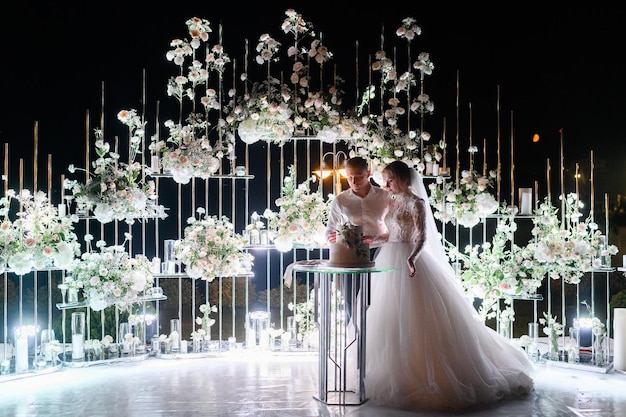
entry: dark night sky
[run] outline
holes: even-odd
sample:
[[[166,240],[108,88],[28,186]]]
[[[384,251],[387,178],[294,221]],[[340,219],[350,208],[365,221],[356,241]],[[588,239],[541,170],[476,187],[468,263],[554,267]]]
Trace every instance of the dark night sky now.
[[[95,121],[101,110],[101,89],[105,85],[105,113],[114,117],[119,109],[141,106],[143,69],[146,73],[146,107],[152,112],[156,102],[172,103],[165,93],[167,80],[176,68],[164,58],[171,39],[186,36],[185,19],[195,16],[211,20],[216,40],[218,24],[222,24],[223,43],[229,56],[242,60],[244,39],[249,38],[252,49],[261,33],[268,32],[276,38],[285,37],[280,30],[286,8],[294,8],[322,34],[324,42],[334,54],[337,73],[354,84],[356,40],[359,40],[359,61],[363,63],[380,48],[382,31],[387,45],[396,44],[395,30],[406,16],[414,17],[424,33],[411,45],[414,52],[429,52],[436,67],[433,75],[426,80],[426,91],[435,103],[435,113],[427,119],[427,129],[436,134],[447,119],[449,151],[453,151],[456,122],[460,130],[462,167],[469,138],[470,109],[473,141],[482,150],[483,138],[487,140],[489,168],[495,168],[497,125],[496,99],[499,85],[503,173],[509,171],[511,130],[515,139],[516,186],[532,186],[536,180],[545,195],[545,161],[550,158],[553,178],[559,178],[559,129],[563,129],[567,189],[574,191],[573,166],[579,162],[585,188],[589,188],[590,152],[594,152],[596,200],[601,202],[606,192],[614,202],[617,194],[626,194],[626,172],[623,168],[626,149],[621,123],[626,113],[622,23],[616,6],[601,8],[594,3],[575,9],[571,5],[556,11],[524,2],[522,7],[509,3],[506,10],[419,2],[391,7],[384,1],[376,9],[336,2],[221,2],[173,3],[164,7],[154,2],[102,2],[97,7],[90,2],[47,2],[19,1],[4,9],[0,17],[1,45],[0,78],[3,103],[0,118],[0,143],[9,143],[12,168],[17,165],[16,158],[31,159],[33,151],[33,125],[37,121],[40,159],[48,154],[64,168],[67,163],[82,165],[87,109]],[[459,77],[459,119],[456,115],[457,73]],[[543,139],[535,145],[530,139],[536,131]],[[553,194],[559,193],[558,182],[552,183]],[[360,65],[361,79],[368,69]],[[346,97],[355,96],[353,86]]]

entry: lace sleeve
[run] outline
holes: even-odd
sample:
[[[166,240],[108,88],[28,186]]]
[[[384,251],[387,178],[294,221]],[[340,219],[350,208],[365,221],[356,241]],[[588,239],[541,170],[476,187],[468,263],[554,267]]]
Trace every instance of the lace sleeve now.
[[[426,240],[426,212],[424,207],[425,201],[418,197],[414,199],[414,203],[411,208],[413,220],[413,235],[411,240],[414,245],[413,251],[411,253],[410,258],[415,259],[419,254],[423,248]]]

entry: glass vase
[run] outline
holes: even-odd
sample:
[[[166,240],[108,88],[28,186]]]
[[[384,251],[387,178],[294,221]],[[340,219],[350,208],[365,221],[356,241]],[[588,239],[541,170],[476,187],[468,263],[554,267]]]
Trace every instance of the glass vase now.
[[[605,366],[608,362],[608,357],[606,343],[606,337],[603,335],[594,335],[593,352],[593,359],[594,365],[599,366]]]
[[[171,353],[180,353],[181,329],[181,324],[179,319],[170,319],[170,329],[171,349]]]
[[[558,361],[559,359],[558,337],[559,336],[554,336],[556,337],[550,337],[549,340],[549,359],[553,361]]]
[[[531,360],[535,362],[539,360],[539,350],[538,346],[539,330],[538,323],[528,323],[528,335],[530,339],[530,343],[527,349],[527,355]]]

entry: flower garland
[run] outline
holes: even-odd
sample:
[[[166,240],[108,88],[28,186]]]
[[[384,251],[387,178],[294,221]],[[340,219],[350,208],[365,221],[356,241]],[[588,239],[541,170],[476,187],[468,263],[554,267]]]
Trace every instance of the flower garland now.
[[[0,200],[0,271],[4,272],[8,269],[19,275],[23,275],[31,271],[48,267],[72,270],[74,259],[80,255],[80,247],[72,224],[78,221],[78,216],[59,216],[57,208],[50,203],[46,194],[40,191],[33,193],[25,189],[18,194],[10,188]],[[18,201],[19,208],[15,215],[15,219],[11,220],[11,201]]]
[[[492,187],[497,173],[491,169],[488,175],[480,175],[475,171],[463,170],[457,182],[449,182],[442,176],[438,176],[435,182],[428,184],[430,192],[429,201],[434,210],[434,216],[443,223],[454,222],[471,229],[483,218],[496,212],[498,208],[498,203],[489,191]]]
[[[176,258],[186,265],[186,273],[192,278],[199,278],[211,282],[216,277],[237,275],[251,272],[254,257],[249,253],[245,251],[245,242],[242,236],[234,232],[234,227],[227,217],[205,216],[205,208],[197,208],[198,218],[190,217],[187,221],[188,225],[184,231],[184,238],[175,242],[174,249],[174,254]]]
[[[125,233],[125,241],[120,245],[108,246],[103,239],[95,243],[100,252],[92,251],[91,244],[93,236],[87,233],[84,238],[87,244],[88,250],[82,254],[80,261],[76,263],[71,275],[65,276],[65,283],[71,288],[82,289],[87,302],[93,311],[98,311],[115,304],[122,310],[130,310],[134,304],[140,301],[139,297],[148,289],[152,287],[153,281],[151,261],[145,256],[140,254],[131,257],[125,250],[125,245],[131,238],[130,233]]]
[[[64,188],[71,190],[77,205],[77,209],[84,212],[93,211],[94,216],[102,223],[108,223],[115,220],[124,221],[129,224],[133,224],[136,219],[157,218],[166,218],[165,208],[157,203],[157,198],[155,184],[153,180],[146,181],[141,174],[146,167],[135,161],[145,134],[143,122],[134,109],[120,111],[117,116],[120,121],[129,127],[130,138],[129,149],[129,163],[119,162],[120,155],[110,150],[110,145],[103,140],[103,134],[101,130],[95,128],[95,151],[99,157],[91,164],[94,170],[84,184],[77,181],[66,179],[64,183]],[[71,174],[78,169],[71,164],[68,169]]]
[[[317,180],[315,176],[310,177],[300,184],[296,184],[295,166],[289,165],[289,175],[284,177],[281,195],[275,202],[279,209],[279,213],[268,212],[264,213],[269,216],[269,227],[274,244],[279,251],[284,252],[291,250],[295,245],[310,246],[318,246],[326,243],[325,230],[331,201],[335,196],[331,194],[325,201],[320,191],[312,192],[309,186]]]

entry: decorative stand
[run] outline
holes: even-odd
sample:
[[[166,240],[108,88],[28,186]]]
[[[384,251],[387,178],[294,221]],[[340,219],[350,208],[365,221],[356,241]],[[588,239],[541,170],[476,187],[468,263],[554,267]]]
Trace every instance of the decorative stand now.
[[[319,393],[316,399],[328,405],[360,405],[367,401],[364,384],[366,356],[366,312],[369,301],[369,285],[371,273],[390,271],[394,268],[365,267],[361,268],[344,268],[328,266],[327,261],[301,261],[293,264],[294,271],[318,274],[315,280],[320,289],[319,314],[320,322],[319,343]],[[351,300],[353,321],[349,323],[345,318],[346,299]],[[342,294],[338,290],[343,282],[351,281],[351,294]],[[351,387],[348,380],[348,373],[358,375],[354,383],[355,387]],[[358,297],[356,289],[359,281],[361,285]],[[356,355],[348,354],[351,349],[356,349]]]

